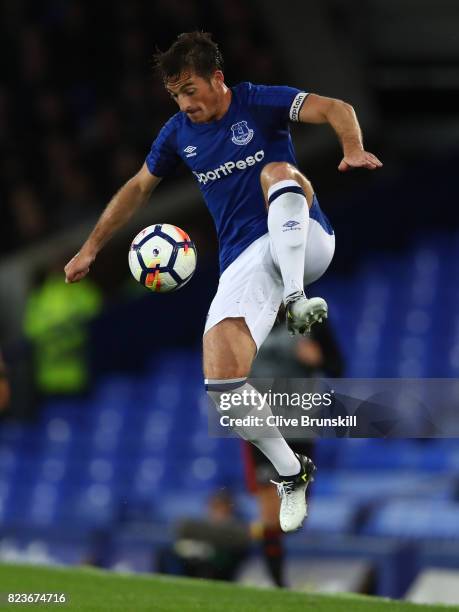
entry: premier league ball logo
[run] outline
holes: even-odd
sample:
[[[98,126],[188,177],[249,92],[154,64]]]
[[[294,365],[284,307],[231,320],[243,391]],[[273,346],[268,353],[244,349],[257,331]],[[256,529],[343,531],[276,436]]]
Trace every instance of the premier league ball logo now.
[[[252,139],[254,134],[254,130],[249,128],[246,121],[241,121],[231,126],[232,134],[232,142],[237,145],[245,145],[249,143]]]

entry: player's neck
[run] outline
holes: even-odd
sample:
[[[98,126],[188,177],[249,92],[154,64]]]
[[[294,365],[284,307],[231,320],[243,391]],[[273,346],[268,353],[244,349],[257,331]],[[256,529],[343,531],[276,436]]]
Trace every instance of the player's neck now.
[[[215,120],[219,120],[225,115],[229,108],[231,103],[232,95],[231,89],[224,85],[224,90],[222,94],[221,103],[217,112],[214,118]]]

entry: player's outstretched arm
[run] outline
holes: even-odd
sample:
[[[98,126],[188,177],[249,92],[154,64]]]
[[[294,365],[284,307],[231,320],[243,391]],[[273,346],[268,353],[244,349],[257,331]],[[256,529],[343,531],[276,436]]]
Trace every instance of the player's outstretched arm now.
[[[148,200],[152,192],[162,179],[151,174],[145,163],[139,172],[123,185],[111,200],[102,214],[93,230],[79,252],[68,262],[64,269],[67,283],[78,282],[88,274],[89,269],[97,254],[118,229],[127,222],[138,208]]]
[[[343,172],[353,168],[363,167],[372,170],[382,167],[382,162],[374,155],[364,150],[361,130],[354,110],[352,106],[340,100],[321,96],[314,94],[309,94],[303,104],[299,116],[300,122],[311,123],[329,123],[336,133],[342,145],[344,156],[337,169]]]

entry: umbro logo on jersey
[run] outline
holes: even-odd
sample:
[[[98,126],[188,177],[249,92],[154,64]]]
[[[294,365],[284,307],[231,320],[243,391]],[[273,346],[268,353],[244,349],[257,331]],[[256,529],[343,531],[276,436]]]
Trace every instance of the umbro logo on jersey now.
[[[186,157],[188,158],[197,155],[196,150],[197,147],[193,146],[189,145],[191,146],[187,146],[183,151],[186,153]]]
[[[232,134],[232,143],[239,145],[245,145],[249,143],[252,139],[254,134],[254,130],[248,127],[247,121],[241,121],[231,126]]]

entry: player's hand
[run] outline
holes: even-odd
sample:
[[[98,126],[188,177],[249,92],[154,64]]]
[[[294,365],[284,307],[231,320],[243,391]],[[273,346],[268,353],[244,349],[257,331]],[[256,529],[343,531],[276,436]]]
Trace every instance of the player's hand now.
[[[382,163],[374,154],[361,150],[357,150],[357,151],[346,154],[343,158],[338,167],[338,171],[345,172],[354,168],[364,168],[372,170],[382,167]]]
[[[95,258],[94,256],[86,254],[79,252],[68,262],[64,269],[65,273],[65,283],[72,283],[77,282],[84,278],[88,273],[91,265]]]

